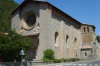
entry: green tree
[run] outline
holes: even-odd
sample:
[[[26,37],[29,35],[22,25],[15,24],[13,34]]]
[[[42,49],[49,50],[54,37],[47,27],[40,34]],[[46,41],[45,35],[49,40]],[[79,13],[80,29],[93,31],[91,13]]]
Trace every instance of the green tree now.
[[[19,34],[18,34],[14,31],[9,31],[9,34],[8,35],[4,35],[0,34],[0,58],[2,61],[3,62],[13,62],[15,58],[18,62],[19,61],[21,60],[21,56],[19,54],[22,48],[23,45],[23,50],[24,50],[26,54],[27,50],[29,50],[31,46],[32,39],[23,37]]]
[[[17,3],[13,2],[13,0],[0,0],[0,32],[8,32],[11,28],[11,12],[19,5]]]

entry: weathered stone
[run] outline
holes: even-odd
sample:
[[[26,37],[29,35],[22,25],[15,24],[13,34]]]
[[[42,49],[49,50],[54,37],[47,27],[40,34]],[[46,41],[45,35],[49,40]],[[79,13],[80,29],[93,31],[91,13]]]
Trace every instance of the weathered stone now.
[[[30,57],[31,59],[31,61],[35,59],[36,60],[41,60],[43,56],[43,51],[47,49],[53,49],[55,53],[55,57],[59,59],[62,58],[83,58],[87,59],[89,55],[90,56],[93,57],[96,53],[92,51],[96,50],[95,49],[95,45],[90,43],[92,42],[91,41],[95,42],[96,37],[95,32],[95,27],[93,25],[83,24],[82,24],[68,15],[64,13],[60,10],[56,8],[47,2],[43,1],[34,1],[28,2],[24,1],[19,7],[12,12],[12,19],[11,28],[16,30],[16,32],[23,35],[24,36],[29,37],[34,39],[33,43],[32,44],[33,48],[32,46],[33,51],[30,50],[29,53],[28,57],[30,61]],[[36,15],[36,23],[30,27],[30,25],[29,27],[25,21],[25,20],[30,13],[32,13]],[[82,48],[84,45],[88,45],[92,47],[92,49],[86,50],[88,49],[82,50]],[[85,52],[87,52],[87,57],[83,56],[85,55]],[[84,27],[85,29],[86,32],[84,32]],[[29,18],[29,19],[30,20],[32,17]],[[94,50],[93,48],[94,46]],[[92,54],[93,56],[91,56]],[[87,28],[88,27],[90,28]],[[94,53],[91,53],[92,52]]]

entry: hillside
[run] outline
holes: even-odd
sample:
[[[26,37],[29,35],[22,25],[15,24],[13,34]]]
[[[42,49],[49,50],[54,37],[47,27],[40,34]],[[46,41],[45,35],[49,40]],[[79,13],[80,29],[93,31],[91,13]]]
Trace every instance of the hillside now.
[[[11,20],[10,15],[11,17],[11,12],[19,5],[12,0],[0,0],[0,32],[8,32],[11,28]]]

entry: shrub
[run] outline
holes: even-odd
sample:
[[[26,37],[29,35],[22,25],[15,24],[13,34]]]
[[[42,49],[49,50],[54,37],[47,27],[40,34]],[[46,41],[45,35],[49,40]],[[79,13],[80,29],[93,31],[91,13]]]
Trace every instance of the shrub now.
[[[52,62],[54,60],[46,59],[42,59],[42,61],[47,62]]]
[[[56,63],[61,63],[61,59],[54,59],[53,62]]]
[[[79,61],[79,58],[69,58],[65,60],[68,62],[72,62]]]
[[[54,59],[53,62],[56,63],[61,63],[62,61],[67,62],[65,61],[69,62],[72,62],[79,61],[79,58],[70,58],[66,59],[62,58],[63,59]]]
[[[62,58],[61,61],[66,62],[66,59]]]
[[[65,60],[68,62],[71,62],[72,60],[73,59],[69,58]]]
[[[52,49],[48,49],[44,51],[44,55],[42,60],[45,61],[51,61],[55,59],[54,55],[54,51]]]
[[[81,59],[77,58],[75,59],[78,61]]]

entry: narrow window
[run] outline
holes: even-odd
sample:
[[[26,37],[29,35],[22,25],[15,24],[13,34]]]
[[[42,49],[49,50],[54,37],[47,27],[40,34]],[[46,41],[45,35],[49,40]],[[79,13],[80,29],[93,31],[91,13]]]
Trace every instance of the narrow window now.
[[[55,35],[55,43],[56,45],[57,35],[58,37],[58,32],[56,32]]]
[[[77,38],[75,38],[74,41],[75,43],[77,40]]]
[[[59,35],[57,31],[55,34],[55,45],[58,46],[59,46]]]
[[[85,26],[83,29],[85,33]]]
[[[93,32],[95,32],[95,28],[92,28]]]
[[[87,32],[89,32],[89,27],[87,27]]]
[[[67,43],[69,36],[67,34],[66,39],[66,43]]]
[[[85,56],[87,56],[87,53],[85,51]]]

